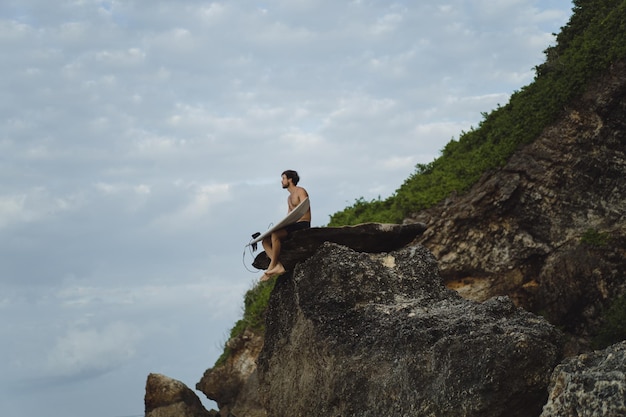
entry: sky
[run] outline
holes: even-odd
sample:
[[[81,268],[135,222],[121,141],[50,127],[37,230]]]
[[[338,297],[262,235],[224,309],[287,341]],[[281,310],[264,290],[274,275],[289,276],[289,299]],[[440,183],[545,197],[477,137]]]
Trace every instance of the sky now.
[[[479,124],[482,114],[506,103],[511,93],[530,83],[546,49],[571,15],[572,1],[505,0],[445,1],[320,0],[214,1],[186,0],[3,0],[0,4],[0,219],[0,404],[3,414],[20,417],[115,417],[143,415],[146,377],[155,371],[186,383],[192,389],[220,354],[229,332],[243,310],[243,295],[263,273],[249,269],[252,255],[243,251],[252,234],[279,220],[287,212],[287,192],[280,187],[280,174],[287,169],[297,170],[312,202],[313,226],[326,226],[331,215],[360,199],[388,198],[414,171],[416,164],[432,162],[446,143]],[[208,409],[216,405],[197,392]]]

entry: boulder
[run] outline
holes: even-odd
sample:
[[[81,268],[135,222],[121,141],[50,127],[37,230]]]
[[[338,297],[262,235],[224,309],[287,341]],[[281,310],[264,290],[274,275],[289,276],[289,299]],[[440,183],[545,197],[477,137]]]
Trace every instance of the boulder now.
[[[547,389],[552,368],[561,360],[562,334],[544,319],[516,307],[508,297],[493,298],[481,303],[467,300],[443,285],[435,257],[420,244],[389,253],[379,254],[359,253],[334,243],[324,243],[314,255],[297,266],[293,272],[279,277],[269,303],[266,321],[265,343],[258,360],[259,394],[269,416],[403,417],[408,416],[489,416],[525,417],[539,414],[547,398]]]
[[[230,416],[251,417],[267,417],[265,410],[260,404],[258,394],[258,384],[256,360],[263,345],[263,336],[247,330],[240,335],[228,340],[226,347],[230,353],[225,361],[207,370],[201,379],[196,385],[196,389],[202,391],[208,398],[217,402],[221,416],[226,417]]]
[[[151,373],[147,378],[145,400],[145,417],[217,417],[219,414],[215,411],[210,412],[205,409],[196,394],[183,383],[177,380],[168,377],[164,375]]]
[[[294,232],[289,238],[282,242],[280,260],[288,271],[293,270],[296,264],[312,256],[324,242],[331,242],[348,247],[360,252],[373,253],[389,252],[404,247],[425,231],[427,227],[422,223],[416,223],[404,225],[394,224],[366,223],[354,226],[313,228]],[[254,260],[253,266],[258,269],[267,269],[270,261],[263,250]]]
[[[562,417],[577,416],[581,417],[610,416],[626,416],[626,340],[604,350],[591,353],[586,353],[566,360],[555,368],[551,378],[549,398],[540,417]]]

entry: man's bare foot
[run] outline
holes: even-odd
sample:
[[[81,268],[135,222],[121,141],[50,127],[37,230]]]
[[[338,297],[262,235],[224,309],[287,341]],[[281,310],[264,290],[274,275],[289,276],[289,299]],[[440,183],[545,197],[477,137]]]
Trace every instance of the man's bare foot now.
[[[272,276],[270,274],[269,276],[267,272],[266,272],[261,276],[260,280],[261,282],[265,282],[271,279]]]
[[[281,275],[286,272],[286,271],[283,265],[279,262],[275,267],[266,271],[265,274],[271,276]]]

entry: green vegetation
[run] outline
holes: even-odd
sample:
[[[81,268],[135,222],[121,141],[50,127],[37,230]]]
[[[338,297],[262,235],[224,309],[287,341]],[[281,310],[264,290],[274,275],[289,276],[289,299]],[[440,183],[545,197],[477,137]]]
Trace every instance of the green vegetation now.
[[[274,279],[264,282],[259,282],[246,292],[244,299],[244,309],[243,318],[237,321],[235,325],[230,332],[229,339],[237,337],[247,330],[251,331],[258,334],[264,334],[265,328],[265,314],[272,289],[273,290],[276,280]],[[214,365],[218,366],[224,363],[231,353],[229,347],[225,344],[224,351]]]
[[[580,240],[583,244],[595,247],[606,247],[608,244],[610,239],[610,235],[604,232],[600,232],[594,229],[587,229],[583,234]]]
[[[489,113],[482,113],[483,119],[477,128],[460,134],[459,140],[452,140],[442,149],[440,157],[428,164],[418,164],[414,172],[389,199],[366,201],[362,198],[356,200],[355,204],[331,216],[329,226],[337,226],[370,222],[400,222],[410,214],[432,206],[443,200],[453,191],[462,192],[467,190],[487,171],[501,167],[518,148],[535,140],[542,130],[554,121],[573,99],[580,96],[586,86],[614,62],[626,58],[626,0],[574,0],[573,14],[568,23],[556,37],[557,44],[546,49],[546,62],[535,67],[536,75],[533,83],[513,93],[508,104],[501,106]]]
[[[368,201],[361,197],[355,201],[354,205],[344,210],[333,215],[331,219],[330,226],[353,225],[366,222],[393,223],[398,223],[403,219],[398,214],[393,205],[392,199],[383,200],[379,199]]]
[[[613,300],[612,304],[609,307],[604,315],[604,323],[600,329],[597,336],[594,339],[594,347],[597,349],[603,349],[613,344],[626,339],[626,296],[622,296]]]

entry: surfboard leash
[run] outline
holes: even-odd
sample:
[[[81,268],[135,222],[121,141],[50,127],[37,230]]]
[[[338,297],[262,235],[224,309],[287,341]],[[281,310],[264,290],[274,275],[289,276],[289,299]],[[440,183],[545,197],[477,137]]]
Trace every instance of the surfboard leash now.
[[[256,273],[259,271],[255,270],[252,270],[249,268],[248,267],[245,260],[246,256],[246,247],[245,246],[244,249],[242,258],[242,262],[246,270],[251,273]],[[250,252],[252,256],[252,251],[250,251]]]
[[[244,266],[245,269],[252,273],[256,273],[259,271],[253,271],[248,268],[246,262],[245,263],[246,252],[246,248],[250,246],[250,253],[251,257],[255,253],[258,247],[258,242],[256,243],[248,243],[244,248],[243,254],[242,257],[242,262]],[[251,242],[261,235],[260,231],[255,233],[253,235],[252,233],[252,237],[250,241]],[[274,223],[270,223],[268,227],[268,229],[272,227]]]

